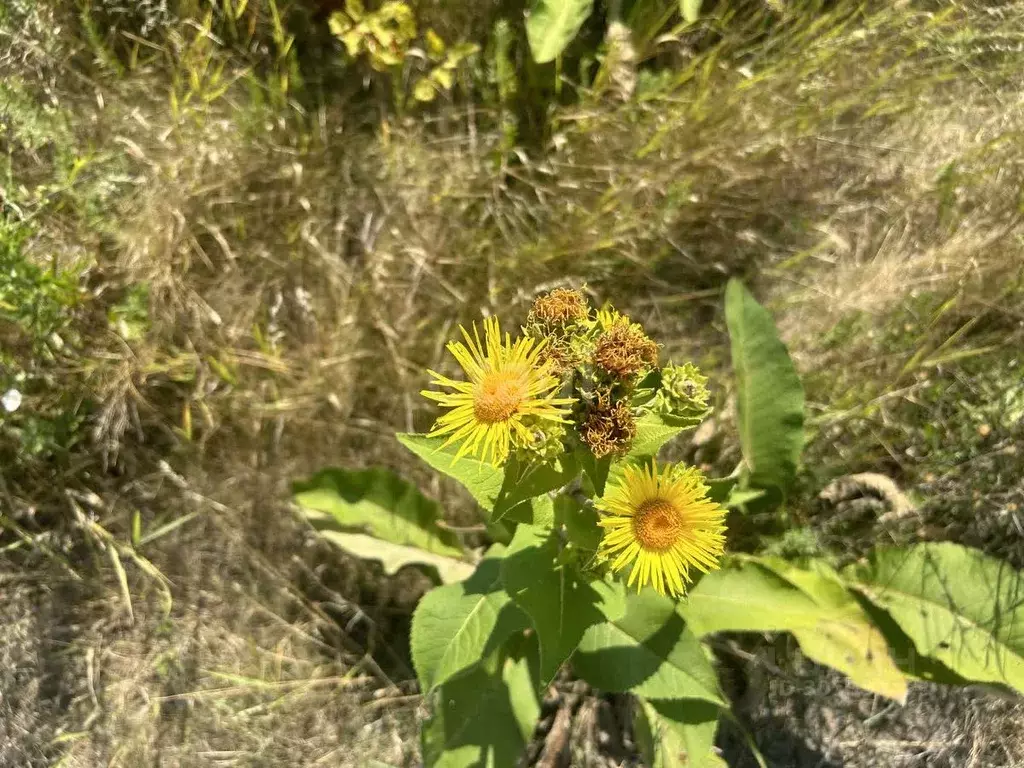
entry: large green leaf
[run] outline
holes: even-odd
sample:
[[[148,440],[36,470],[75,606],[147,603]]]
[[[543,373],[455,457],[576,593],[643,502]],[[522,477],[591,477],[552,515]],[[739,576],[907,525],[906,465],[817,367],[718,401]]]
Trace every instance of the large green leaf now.
[[[462,546],[454,534],[437,526],[441,514],[437,504],[419,492],[417,488],[389,470],[378,468],[350,471],[339,468],[331,468],[320,471],[308,480],[293,483],[293,498],[314,525],[329,525],[331,520],[350,530],[361,530],[380,539],[404,545],[415,546],[429,552],[453,556],[462,555]]]
[[[573,653],[587,628],[621,614],[625,608],[622,585],[584,577],[571,565],[559,562],[560,547],[558,535],[530,525],[519,525],[502,565],[502,578],[506,589],[518,606],[529,616],[540,643],[540,676],[542,685],[549,682],[561,666]]]
[[[504,482],[504,474],[503,470],[469,456],[456,459],[456,451],[454,447],[442,448],[444,438],[431,438],[422,434],[400,433],[395,435],[399,442],[422,459],[434,469],[453,478],[462,484],[480,505],[489,512],[493,509]]]
[[[427,768],[515,768],[533,732],[540,710],[526,660],[502,659],[492,656],[471,672],[450,681],[441,687],[435,702],[433,717],[423,726],[422,740],[424,764]]]
[[[928,543],[906,548],[885,548],[875,551],[867,563],[850,567],[843,574],[844,578],[875,604],[886,611],[913,642],[918,653],[935,658],[954,672],[969,680],[1004,684],[1024,694],[1024,575],[1006,563],[954,543]]]
[[[655,456],[664,445],[683,431],[696,425],[685,423],[671,417],[652,412],[648,412],[636,420],[637,434],[630,448],[628,456],[633,457],[642,457]]]
[[[719,691],[716,676],[697,638],[686,628],[671,599],[658,595],[652,588],[627,595],[625,615],[589,628],[584,635],[573,663],[576,673],[592,685],[610,692],[629,692],[651,699],[700,699],[720,705],[726,705]]]
[[[751,562],[729,558],[723,561],[720,568],[702,576],[677,607],[689,627],[697,636],[702,636],[721,631],[785,631],[794,626],[806,626],[814,621],[820,612],[812,599],[784,580]]]
[[[603,529],[598,525],[599,516],[597,510],[592,503],[582,503],[577,499],[567,495],[561,495],[555,499],[556,520],[565,527],[567,539],[570,544],[588,554],[596,552],[599,547],[603,534]]]
[[[527,37],[535,62],[542,63],[553,61],[573,40],[592,11],[594,0],[533,0],[526,22]]]
[[[793,634],[806,656],[817,662],[841,671],[859,686],[902,702],[906,696],[906,681],[890,654],[885,638],[854,597],[824,565],[811,569],[799,569],[780,560],[767,559],[761,562],[743,561],[726,562],[721,569],[703,576],[679,608],[689,627],[699,636],[719,631],[787,631]]]
[[[793,481],[803,445],[804,393],[798,374],[767,310],[758,303],[739,280],[734,279],[729,282],[726,292],[726,317],[731,343],[733,368],[736,376],[738,424],[743,457],[749,471],[751,484],[759,488],[774,488],[784,495]]]
[[[512,519],[537,525],[550,525],[554,517],[545,495],[564,487],[576,477],[580,469],[573,456],[566,454],[553,463],[523,464],[512,457],[505,468],[504,481],[494,508],[494,519],[500,519],[507,515]]]
[[[893,656],[886,636],[856,598],[845,586],[836,572],[823,561],[812,561],[803,569],[781,558],[758,558],[757,563],[781,577],[811,598],[817,607],[828,613],[828,617],[819,619],[811,629],[794,628],[792,632],[807,656],[842,672],[861,687],[904,703],[907,695],[906,679]]]
[[[718,758],[712,751],[718,726],[720,710],[718,706],[700,700],[650,701],[641,699],[637,714],[636,730],[639,745],[647,763],[652,768],[712,768],[720,763],[713,762]]]
[[[554,500],[549,495],[545,494],[529,500],[529,502],[519,504],[504,514],[500,519],[493,521],[493,525],[523,523],[541,528],[550,528],[554,523],[555,515]]]
[[[322,526],[318,531],[319,535],[342,550],[357,558],[379,562],[387,575],[393,575],[403,568],[411,565],[422,566],[435,573],[440,582],[448,584],[468,578],[473,573],[473,566],[469,563],[455,558],[434,554],[412,546],[406,546],[382,540],[365,534],[351,533]]]
[[[498,649],[509,635],[527,628],[529,624],[525,615],[514,605],[501,584],[500,565],[505,548],[495,545],[481,562],[471,577],[463,582],[436,588],[422,598],[414,613],[411,631],[411,648],[412,658],[422,690],[426,692],[469,669]]]
[[[708,497],[713,501],[723,504],[731,497],[733,491],[737,489],[738,478],[731,476],[723,478],[706,478],[706,482],[709,488]]]
[[[451,532],[438,527],[440,512],[438,505],[422,494],[412,485],[386,469],[374,468],[358,471],[330,468],[321,471],[308,480],[293,484],[294,500],[307,520],[326,539],[355,556],[380,561],[389,574],[408,564],[421,563],[437,570],[444,582],[467,577],[473,568],[457,559],[464,554],[460,542]]]
[[[742,508],[747,504],[756,501],[765,495],[763,490],[739,487],[737,477],[728,477],[726,478],[710,478],[706,480],[709,489],[708,498],[730,509]]]
[[[946,685],[965,686],[971,682],[956,673],[937,659],[920,654],[909,637],[883,608],[876,605],[858,592],[857,595],[864,611],[885,638],[889,648],[891,656],[903,674],[910,680],[926,681]]]
[[[612,463],[612,456],[606,456],[597,459],[587,446],[582,445],[577,447],[575,454],[584,474],[584,479],[590,483],[586,493],[596,496],[603,496]]]
[[[502,469],[468,456],[456,459],[456,446],[442,447],[445,438],[431,438],[421,434],[396,434],[399,441],[433,468],[460,482],[488,513],[491,520],[499,520],[509,513],[512,520],[535,522],[534,498],[563,487],[575,477],[578,467],[569,456],[551,464],[524,465],[513,459]],[[540,515],[547,513],[542,509]]]

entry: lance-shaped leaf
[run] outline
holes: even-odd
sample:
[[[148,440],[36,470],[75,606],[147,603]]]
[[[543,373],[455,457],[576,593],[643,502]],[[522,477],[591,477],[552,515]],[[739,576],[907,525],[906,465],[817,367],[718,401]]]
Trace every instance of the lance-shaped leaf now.
[[[767,310],[759,304],[739,280],[732,279],[727,286],[725,305],[737,391],[737,419],[743,457],[749,471],[751,484],[758,488],[774,488],[784,496],[794,478],[803,445],[804,393],[798,374]]]

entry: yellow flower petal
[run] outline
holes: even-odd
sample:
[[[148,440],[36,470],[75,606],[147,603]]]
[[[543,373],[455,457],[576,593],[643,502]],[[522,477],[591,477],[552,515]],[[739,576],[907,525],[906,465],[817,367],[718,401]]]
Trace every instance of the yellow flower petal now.
[[[483,340],[475,323],[471,332],[460,326],[463,341],[450,341],[446,347],[466,374],[468,381],[457,381],[431,371],[432,383],[452,391],[424,390],[423,396],[450,410],[437,419],[429,436],[447,436],[444,445],[458,444],[456,458],[469,455],[498,467],[506,460],[513,445],[528,445],[532,433],[523,420],[525,416],[537,420],[565,423],[573,399],[556,397],[560,382],[551,372],[550,363],[539,363],[539,354],[545,346],[529,338],[512,339],[508,333],[502,337],[498,320],[492,317],[483,320]]]
[[[660,473],[656,462],[642,468],[626,467],[619,483],[609,486],[597,505],[603,514],[598,524],[605,530],[598,553],[602,560],[611,560],[611,570],[618,571],[630,566],[627,584],[640,589],[648,583],[661,594],[682,595],[690,580],[690,568],[705,572],[717,568],[725,543],[725,509],[707,498],[708,489],[699,470],[666,464]]]

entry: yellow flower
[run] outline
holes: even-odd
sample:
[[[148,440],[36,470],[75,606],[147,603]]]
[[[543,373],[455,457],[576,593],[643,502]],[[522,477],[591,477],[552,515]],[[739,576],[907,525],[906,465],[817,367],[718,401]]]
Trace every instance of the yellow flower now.
[[[456,458],[471,455],[496,466],[507,460],[512,444],[526,446],[532,443],[531,422],[546,421],[563,422],[568,410],[562,407],[574,402],[573,398],[557,398],[560,381],[551,374],[550,365],[540,363],[538,358],[545,344],[527,337],[514,341],[506,332],[503,341],[498,320],[492,317],[484,320],[484,339],[483,344],[474,323],[472,337],[465,328],[459,327],[466,342],[452,341],[447,346],[468,377],[469,381],[456,381],[429,370],[434,383],[455,391],[445,392],[426,390],[420,394],[451,410],[439,418],[429,436],[449,435],[443,446],[459,443]]]
[[[608,489],[596,505],[604,514],[598,523],[605,529],[598,555],[605,560],[613,559],[611,569],[617,572],[632,563],[628,586],[636,583],[638,591],[649,582],[661,594],[682,595],[691,579],[689,573],[691,567],[703,572],[717,568],[724,549],[725,509],[707,498],[708,488],[697,468],[666,465],[660,473],[655,462],[644,467],[626,467],[621,481]]]

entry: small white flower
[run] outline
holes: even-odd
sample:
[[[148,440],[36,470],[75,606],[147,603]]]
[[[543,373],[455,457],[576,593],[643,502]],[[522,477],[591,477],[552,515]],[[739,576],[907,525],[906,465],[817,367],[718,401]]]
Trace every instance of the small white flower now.
[[[9,389],[0,399],[0,403],[6,412],[11,413],[17,411],[20,407],[22,403],[22,394],[16,389]]]

